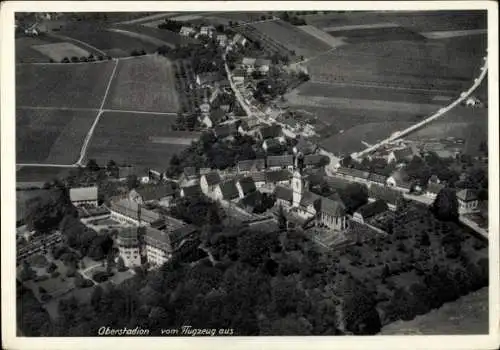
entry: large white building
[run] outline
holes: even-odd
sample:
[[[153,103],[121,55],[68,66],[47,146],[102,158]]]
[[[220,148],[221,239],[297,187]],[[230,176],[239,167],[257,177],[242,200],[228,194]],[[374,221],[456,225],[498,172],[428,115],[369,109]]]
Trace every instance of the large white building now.
[[[71,203],[76,206],[85,205],[91,205],[98,206],[98,189],[95,185],[91,187],[71,188],[69,192]]]
[[[141,264],[140,247],[138,237],[137,227],[128,227],[123,229],[118,233],[116,241],[120,257],[122,258],[126,267],[131,268],[142,265]]]
[[[151,267],[158,267],[162,265],[170,260],[172,256],[172,249],[169,234],[151,227],[146,227],[146,231],[144,237],[145,246],[146,250],[147,260]]]

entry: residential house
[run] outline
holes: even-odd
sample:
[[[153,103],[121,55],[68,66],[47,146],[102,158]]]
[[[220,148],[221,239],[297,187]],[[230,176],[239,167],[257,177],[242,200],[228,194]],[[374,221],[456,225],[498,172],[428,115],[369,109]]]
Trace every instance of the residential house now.
[[[123,260],[125,267],[131,268],[142,265],[141,264],[140,246],[139,242],[137,229],[136,225],[131,227],[126,227],[122,229],[118,232],[116,240],[116,244],[118,248],[119,255]]]
[[[175,197],[177,191],[173,184],[169,183],[168,184],[164,184],[148,186],[144,186],[134,189],[129,192],[129,199],[137,203],[142,205],[147,204],[155,204],[160,205],[165,207],[169,207],[172,203]]]
[[[111,218],[116,221],[126,224],[141,226],[150,226],[160,228],[164,225],[164,221],[158,213],[145,209],[139,204],[127,198],[114,201],[111,201],[110,212],[111,210]]]
[[[228,43],[228,38],[226,34],[219,34],[216,36],[216,40],[219,46],[225,47]]]
[[[275,198],[276,196],[276,201],[275,205],[283,207],[285,209],[287,209],[291,207],[293,203],[293,191],[291,188],[279,185],[275,188],[274,192]]]
[[[202,194],[203,193],[201,188],[200,185],[201,184],[196,184],[188,186],[184,187],[181,187],[180,192],[180,197],[183,198],[189,198],[196,197]]]
[[[387,185],[393,187],[397,187],[407,192],[409,192],[412,187],[412,184],[408,175],[404,168],[401,168],[392,173],[391,176],[388,177],[387,181]]]
[[[255,185],[257,189],[264,187],[266,184],[266,172],[260,171],[258,172],[256,172],[248,174],[253,180]]]
[[[248,42],[246,38],[242,35],[238,33],[233,37],[232,42],[233,45],[238,45],[244,47],[247,43]]]
[[[302,164],[304,168],[316,168],[321,167],[328,163],[329,160],[327,156],[322,155],[318,154],[309,154],[304,156],[302,160]]]
[[[432,184],[432,183],[436,184],[440,184],[441,182],[441,181],[437,175],[433,174],[430,178],[429,177],[428,184]]]
[[[214,197],[218,200],[223,200],[230,201],[239,198],[239,192],[234,179],[230,179],[220,183],[217,185],[214,191]]]
[[[268,139],[278,138],[283,137],[283,134],[281,126],[276,124],[272,124],[274,125],[265,126],[261,127],[258,131],[256,135],[257,138],[262,141]]]
[[[70,200],[74,206],[87,205],[91,205],[98,206],[98,189],[95,185],[91,187],[71,188],[69,192]]]
[[[395,163],[400,163],[406,161],[411,161],[415,155],[418,155],[418,152],[414,149],[416,148],[409,146],[411,147],[407,147],[400,149],[394,150],[390,152],[387,159],[388,163],[397,162]]]
[[[172,257],[172,248],[169,235],[167,232],[161,231],[150,227],[146,227],[146,231],[144,236],[144,240],[146,251],[147,261],[151,267],[159,267],[169,261]]]
[[[251,172],[255,172],[262,171],[265,169],[265,159],[254,159],[250,160],[242,160],[237,163],[237,169],[238,173],[242,174],[246,174]]]
[[[271,62],[270,60],[266,59],[256,59],[254,63],[254,66],[259,72],[260,73],[264,75],[268,73],[270,68]]]
[[[232,79],[233,81],[236,85],[243,84],[247,75],[244,69],[235,69],[232,73]]]
[[[256,58],[248,57],[244,57],[241,62],[241,68],[245,70],[248,73],[252,73],[255,68],[255,66]]]
[[[353,168],[339,167],[337,170],[337,174],[347,178],[356,179],[366,180],[369,178],[370,174],[369,172]]]
[[[203,36],[213,37],[212,36],[215,30],[215,27],[211,25],[207,26],[202,26],[200,29],[199,34]]]
[[[370,173],[369,178],[368,176],[368,181],[376,183],[385,186],[387,182],[388,177],[387,176],[374,173]]]
[[[292,177],[292,173],[288,170],[283,169],[281,170],[272,171],[268,171],[264,174],[266,174],[266,184],[273,186],[282,185],[289,185],[291,181]]]
[[[200,184],[202,192],[206,195],[207,195],[213,192],[217,186],[221,181],[221,178],[218,172],[215,171],[201,176]]]
[[[263,141],[262,145],[262,149],[267,152],[278,152],[283,149],[283,144],[277,139],[267,139]]]
[[[474,212],[478,210],[478,206],[479,200],[476,190],[472,189],[463,189],[458,191],[456,195],[458,201],[459,207],[459,213],[464,214]]]
[[[196,30],[192,27],[186,26],[182,26],[179,32],[180,35],[185,36],[191,36],[195,34],[196,32]]]
[[[355,212],[353,216],[353,220],[360,223],[364,223],[368,220],[382,213],[387,211],[389,209],[387,203],[383,200],[378,199],[361,207]]]
[[[218,82],[224,79],[219,72],[207,72],[205,73],[201,73],[196,75],[196,84],[200,87],[211,87],[215,86]]]
[[[299,138],[297,144],[293,147],[293,151],[295,155],[297,155],[302,154],[303,156],[315,153],[318,148],[318,146],[311,142],[303,138]]]
[[[396,208],[397,201],[403,197],[402,193],[399,191],[389,187],[372,184],[368,189],[368,198],[370,202],[373,202],[380,199],[385,201],[391,210],[395,210]]]
[[[266,159],[267,168],[270,170],[275,170],[284,169],[293,170],[294,166],[294,162],[293,155],[278,155],[276,156],[268,156]]]
[[[255,192],[257,189],[252,177],[249,176],[238,179],[236,182],[236,185],[240,199],[245,197],[249,194]]]
[[[430,198],[435,199],[440,191],[445,187],[444,185],[437,183],[429,183],[426,190],[425,195]]]

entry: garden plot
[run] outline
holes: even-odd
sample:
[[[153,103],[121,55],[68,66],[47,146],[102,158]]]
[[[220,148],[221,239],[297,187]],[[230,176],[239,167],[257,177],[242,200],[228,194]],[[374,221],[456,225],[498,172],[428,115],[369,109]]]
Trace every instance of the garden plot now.
[[[52,43],[50,44],[36,45],[32,48],[40,52],[56,62],[61,62],[65,58],[71,59],[73,57],[85,57],[89,56],[89,52],[71,43],[65,42],[60,43]]]

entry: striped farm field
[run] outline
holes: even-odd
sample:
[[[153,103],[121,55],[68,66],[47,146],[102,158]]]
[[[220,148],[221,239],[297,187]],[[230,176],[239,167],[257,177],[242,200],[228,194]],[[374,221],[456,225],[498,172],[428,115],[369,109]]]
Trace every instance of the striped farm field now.
[[[179,108],[179,97],[175,87],[175,76],[173,66],[170,60],[162,56],[151,55],[122,60],[119,63],[116,71],[116,75],[111,86],[105,106],[106,109],[138,111],[155,112],[177,112]]]
[[[344,40],[341,38],[335,37],[322,30],[321,30],[316,27],[309,25],[305,25],[301,26],[297,27],[302,30],[308,34],[313,36],[318,39],[326,43],[331,47],[334,48],[345,44]]]
[[[68,164],[73,164],[78,158],[79,152],[84,139],[96,116],[96,111],[81,111],[58,109],[28,109],[18,108],[16,111],[16,163],[23,163]]]
[[[138,24],[125,24],[121,25],[116,25],[109,29],[111,30],[115,28],[123,30],[127,32],[141,34],[144,41],[146,36],[153,39],[150,43],[155,43],[157,39],[159,45],[157,46],[166,45],[172,47],[198,42],[197,40],[192,38],[181,36],[180,34],[173,32],[169,30],[150,27]]]
[[[98,108],[101,102],[109,79],[115,63],[110,61],[103,61],[92,63],[60,64],[43,64],[39,65],[21,64],[16,65],[16,105],[19,106],[87,108]]]
[[[199,133],[181,132],[171,131],[171,126],[175,121],[175,115],[170,116],[161,114],[144,114],[117,112],[104,112],[96,128],[87,152],[87,158],[96,159],[99,164],[105,164],[110,158],[118,162],[123,162],[140,167],[149,167],[163,169],[167,167],[170,157],[179,152],[188,146],[188,142],[179,142],[179,139],[190,140],[197,138]]]

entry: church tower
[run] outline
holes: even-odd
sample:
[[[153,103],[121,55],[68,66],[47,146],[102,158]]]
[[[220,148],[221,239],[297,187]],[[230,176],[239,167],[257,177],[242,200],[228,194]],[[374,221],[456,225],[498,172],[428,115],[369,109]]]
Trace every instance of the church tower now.
[[[292,180],[293,202],[293,207],[298,207],[300,204],[304,191],[304,182],[300,170],[295,170],[293,176]]]

